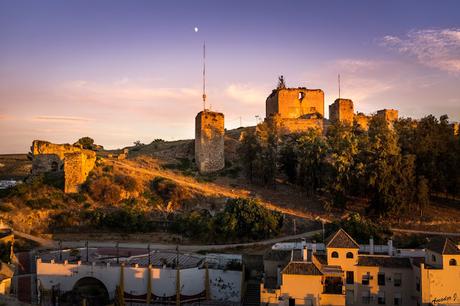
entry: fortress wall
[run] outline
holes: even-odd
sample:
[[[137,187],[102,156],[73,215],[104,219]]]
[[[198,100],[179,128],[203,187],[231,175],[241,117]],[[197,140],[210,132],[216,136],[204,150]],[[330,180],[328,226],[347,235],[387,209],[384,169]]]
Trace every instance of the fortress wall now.
[[[74,193],[79,191],[79,186],[86,181],[87,176],[88,176],[90,171],[94,168],[96,160],[96,156],[95,152],[89,151],[87,152],[79,152],[66,154],[64,161],[64,169],[65,185],[64,189],[65,193]]]

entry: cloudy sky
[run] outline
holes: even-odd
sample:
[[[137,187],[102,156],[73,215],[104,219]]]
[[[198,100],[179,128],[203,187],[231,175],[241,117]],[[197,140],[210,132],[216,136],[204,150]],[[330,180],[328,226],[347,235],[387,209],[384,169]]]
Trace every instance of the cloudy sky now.
[[[284,74],[288,86],[324,89],[328,106],[337,96],[337,73],[341,74],[342,96],[353,99],[356,110],[368,113],[384,108],[397,108],[402,116],[418,118],[428,114],[448,114],[452,121],[460,121],[460,1],[455,1],[271,1],[148,1],[62,0],[50,1],[0,0],[0,153],[27,152],[33,139],[43,139],[58,143],[71,142],[82,136],[90,136],[107,148],[126,146],[137,140],[147,143],[156,138],[170,140],[194,137],[194,116],[201,108],[202,42],[206,40],[207,50],[208,100],[212,109],[224,112],[228,129],[242,125],[254,125],[256,115],[264,117],[265,99],[276,84],[278,75]]]

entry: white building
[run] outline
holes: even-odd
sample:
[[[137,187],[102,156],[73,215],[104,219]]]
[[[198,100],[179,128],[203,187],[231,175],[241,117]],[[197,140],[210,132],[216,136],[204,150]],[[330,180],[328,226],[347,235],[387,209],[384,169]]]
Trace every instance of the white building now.
[[[117,289],[123,291],[125,302],[143,305],[149,300],[151,304],[166,303],[175,303],[179,298],[181,303],[188,303],[205,300],[221,301],[225,306],[241,302],[241,288],[243,281],[242,263],[241,256],[212,254],[208,256],[193,254],[177,254],[176,252],[154,251],[149,254],[118,258],[101,249],[79,249],[75,250],[57,251],[45,254],[37,259],[37,275],[39,295],[42,305],[50,305],[58,300],[60,305],[80,304],[83,299],[87,300],[88,304],[102,304],[111,302],[117,298]],[[180,266],[175,265],[178,259]]]

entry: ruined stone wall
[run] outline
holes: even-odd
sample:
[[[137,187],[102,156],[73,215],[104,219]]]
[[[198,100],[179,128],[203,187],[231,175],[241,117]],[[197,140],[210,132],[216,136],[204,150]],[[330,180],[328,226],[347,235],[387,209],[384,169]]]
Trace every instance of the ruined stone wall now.
[[[64,166],[64,158],[66,154],[71,153],[77,152],[81,152],[82,148],[67,144],[55,144],[45,141],[38,140],[34,140],[31,147],[31,152],[33,156],[32,171],[33,174],[38,173],[53,172],[58,171],[62,171]]]
[[[64,179],[65,177],[64,192],[67,193],[73,193],[78,192],[81,184],[85,182],[91,170],[94,168],[96,160],[96,154],[92,151],[85,150],[82,152],[78,152],[66,154],[64,160]]]
[[[352,100],[348,99],[336,99],[334,103],[329,106],[329,117],[332,122],[334,121],[338,121],[344,124],[348,124],[349,125],[353,124],[354,116],[354,109]]]
[[[322,118],[296,119],[286,118],[279,121],[279,132],[283,135],[295,133],[299,133],[307,131],[309,129],[313,129],[318,131],[318,133],[323,133],[324,127],[324,121]],[[266,120],[271,120],[272,116]]]
[[[367,131],[369,127],[369,123],[370,117],[365,115],[361,113],[359,113],[354,116],[354,124],[359,128],[364,131]]]
[[[324,92],[319,89],[293,88],[285,88],[274,90],[272,93],[266,100],[266,119],[272,115],[279,114],[283,118],[289,118],[294,119],[311,114],[318,113],[324,116]]]
[[[68,144],[54,144],[44,141],[34,140],[31,149],[33,157],[32,166],[32,175],[36,174],[50,172],[64,172],[64,190],[66,193],[77,192],[79,187],[86,179],[90,171],[94,168],[96,160],[96,153],[90,150],[86,150],[79,147]]]
[[[206,110],[198,113],[195,119],[195,159],[197,167],[201,173],[209,173],[223,169],[225,165],[224,154],[224,114]]]

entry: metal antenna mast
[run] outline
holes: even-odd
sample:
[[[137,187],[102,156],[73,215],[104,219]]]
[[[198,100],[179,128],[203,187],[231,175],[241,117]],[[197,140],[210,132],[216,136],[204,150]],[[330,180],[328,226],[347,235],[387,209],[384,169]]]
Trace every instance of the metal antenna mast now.
[[[341,94],[340,79],[340,74],[338,74],[338,97],[340,100]]]
[[[205,40],[203,43],[203,92],[202,96],[203,100],[203,111],[207,110],[206,109],[206,70],[205,59],[206,53]]]

